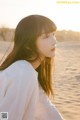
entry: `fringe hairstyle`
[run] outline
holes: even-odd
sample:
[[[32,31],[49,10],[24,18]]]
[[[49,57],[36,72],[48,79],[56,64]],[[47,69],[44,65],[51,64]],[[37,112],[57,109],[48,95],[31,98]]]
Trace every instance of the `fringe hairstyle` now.
[[[36,44],[37,37],[38,38],[41,34],[44,29],[46,35],[51,32],[56,31],[56,27],[55,23],[48,18],[44,16],[38,15],[31,15],[29,16],[28,16],[22,19],[18,24],[15,30],[14,42],[14,46],[12,51],[11,52],[4,61],[1,65],[0,68],[0,70],[3,70],[10,66],[10,65],[16,61],[21,60],[25,60],[30,61],[28,62],[34,61],[38,58],[39,58],[38,52]],[[40,66],[36,69],[38,72],[38,78],[40,85],[48,96],[51,94],[53,94],[52,81],[52,58],[50,58],[44,57],[46,58],[42,61]]]

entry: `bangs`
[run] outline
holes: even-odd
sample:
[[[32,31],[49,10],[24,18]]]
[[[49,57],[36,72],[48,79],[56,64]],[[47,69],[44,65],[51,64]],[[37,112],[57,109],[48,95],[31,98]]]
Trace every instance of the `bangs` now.
[[[38,24],[37,28],[38,27],[36,32],[37,32],[38,37],[39,36],[44,32],[46,34],[47,34],[51,32],[55,32],[57,28],[54,22],[49,19],[43,18],[45,19],[39,19]]]
[[[43,23],[45,24],[41,26],[44,26],[42,28],[43,30],[46,34],[52,32],[56,31],[57,27],[56,26],[53,22],[49,22],[47,23]]]

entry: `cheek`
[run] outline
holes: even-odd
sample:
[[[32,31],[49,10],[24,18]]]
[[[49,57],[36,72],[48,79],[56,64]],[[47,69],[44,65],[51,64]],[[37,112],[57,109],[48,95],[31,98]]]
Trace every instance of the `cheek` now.
[[[45,55],[47,51],[48,47],[48,46],[45,42],[41,41],[37,41],[37,46],[39,54]]]
[[[44,46],[46,45],[41,43],[37,45],[38,51],[42,53],[43,52],[45,51],[45,47]]]

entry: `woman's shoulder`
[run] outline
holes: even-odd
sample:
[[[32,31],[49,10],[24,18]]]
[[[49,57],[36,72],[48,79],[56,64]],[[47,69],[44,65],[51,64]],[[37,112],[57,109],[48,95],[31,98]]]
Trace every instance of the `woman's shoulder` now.
[[[10,65],[10,66],[5,69],[5,71],[14,71],[19,73],[20,72],[26,72],[30,73],[34,72],[37,73],[33,67],[32,67],[31,63],[27,62],[29,61],[23,60],[19,60],[17,61],[16,61]]]
[[[23,60],[19,60],[13,63],[8,67],[4,70],[2,71],[1,71],[3,75],[7,77],[7,78],[11,78],[12,80],[12,78],[16,79],[20,78],[18,79],[25,78],[31,78],[29,79],[33,78],[37,78],[37,73],[33,67],[32,67],[31,63],[27,62],[29,61]]]

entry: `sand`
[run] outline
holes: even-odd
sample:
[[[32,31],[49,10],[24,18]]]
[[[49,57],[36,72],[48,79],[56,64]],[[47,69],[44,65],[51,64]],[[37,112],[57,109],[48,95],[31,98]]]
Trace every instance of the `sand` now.
[[[55,80],[55,96],[54,101],[56,105],[66,120],[80,120],[80,42],[76,41],[72,42],[74,41],[68,41],[70,42],[64,41],[66,42],[61,42],[57,44],[57,47],[55,59],[55,72],[54,76]]]
[[[54,86],[53,84],[54,88],[55,96],[53,102],[54,103],[55,103],[57,108],[58,108],[65,120],[80,120],[80,42],[78,41],[68,41],[63,42],[59,42],[57,43],[55,59],[55,72],[53,77],[54,79]],[[8,47],[10,44],[9,42],[5,42],[5,43],[0,41],[0,59],[1,59],[3,55],[6,51]]]

